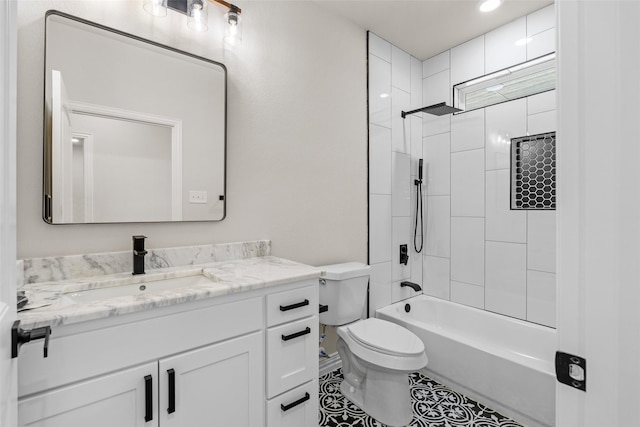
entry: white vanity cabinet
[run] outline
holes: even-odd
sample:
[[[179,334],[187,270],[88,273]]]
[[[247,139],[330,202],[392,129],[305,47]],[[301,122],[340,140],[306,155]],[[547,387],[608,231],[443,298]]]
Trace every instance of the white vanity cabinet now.
[[[19,358],[19,425],[43,427],[195,427],[202,426],[239,427],[313,427],[317,425],[318,392],[317,387],[318,365],[317,351],[318,319],[317,279],[276,286],[65,326],[52,327],[48,358],[42,358],[42,343],[28,343],[21,348]],[[294,334],[301,326],[305,334],[285,341],[285,348],[276,356],[284,365],[266,355],[274,349],[269,337],[274,330],[281,335]],[[278,320],[270,321],[269,306],[275,295],[285,298],[281,303],[285,308]],[[291,303],[289,297],[299,297],[301,289],[306,303],[300,308],[286,309]],[[278,394],[269,394],[267,385],[270,381]],[[284,411],[280,405],[286,408],[304,397],[304,401]],[[275,413],[284,421],[272,422]],[[280,412],[266,411],[275,405]],[[287,417],[296,423],[286,423]],[[292,351],[284,351],[291,345]]]
[[[266,334],[267,385],[266,389],[267,405],[267,427],[285,427],[316,426],[318,417],[318,383],[318,307],[317,286],[309,286],[267,295],[267,321],[268,327]]]

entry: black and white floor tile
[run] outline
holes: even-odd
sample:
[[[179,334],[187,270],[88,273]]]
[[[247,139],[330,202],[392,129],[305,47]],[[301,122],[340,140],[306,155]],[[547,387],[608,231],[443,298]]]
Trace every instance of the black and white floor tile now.
[[[522,425],[479,403],[438,383],[419,373],[414,373],[410,375],[412,405],[414,416],[409,426],[414,427],[523,427]],[[340,391],[340,384],[343,379],[342,373],[339,369],[320,378],[320,396],[319,427],[386,427],[367,415],[359,408],[343,397]]]

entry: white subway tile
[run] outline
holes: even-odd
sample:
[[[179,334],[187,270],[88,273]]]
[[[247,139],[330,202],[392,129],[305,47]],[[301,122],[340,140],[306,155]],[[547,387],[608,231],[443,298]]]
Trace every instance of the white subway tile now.
[[[451,281],[451,301],[480,309],[484,309],[484,296],[485,290],[483,286],[480,286],[461,282]]]
[[[422,98],[424,106],[428,106],[444,102],[451,106],[451,91],[449,75],[449,71],[446,70],[423,79],[423,94]]]
[[[528,268],[532,270],[554,273],[556,272],[556,211],[528,211],[528,224],[527,247],[528,253],[527,257],[528,261]]]
[[[517,243],[526,243],[527,233],[527,216],[526,211],[510,210],[510,171],[503,168],[503,170],[486,171],[486,240]]]
[[[556,327],[556,274],[529,270],[527,273],[527,320],[533,322],[552,327]]]
[[[409,280],[411,276],[411,267],[413,260],[410,255],[407,265],[400,264],[400,245],[405,244],[409,247],[412,245],[413,237],[410,217],[392,217],[392,246],[391,250],[392,254],[392,280],[394,281]]]
[[[391,44],[385,40],[373,33],[369,31],[369,53],[375,55],[381,59],[385,61],[390,63],[392,59],[391,54]]]
[[[423,158],[423,149],[422,126],[422,118],[418,117],[410,116],[412,117],[405,119],[410,121],[411,129],[411,176],[417,176],[418,168],[418,160]]]
[[[425,232],[424,254],[441,257],[450,257],[451,233],[450,196],[425,196],[424,216]]]
[[[371,265],[370,276],[370,288],[369,297],[370,315],[379,308],[384,307],[391,304],[391,262],[384,262],[386,263],[373,264]]]
[[[384,127],[391,128],[391,64],[381,59],[374,55],[369,55],[369,116],[370,123],[376,124]]]
[[[487,74],[510,67],[514,65],[522,63],[526,61],[526,44],[521,44],[516,42],[526,39],[526,17],[522,17],[485,34],[485,73]]]
[[[414,283],[421,285],[423,284],[423,258],[422,253],[416,252],[415,247],[415,243],[417,243],[419,250],[420,246],[419,240],[422,236],[418,234],[416,238],[417,242],[414,242],[414,235],[415,219],[411,219],[411,240],[409,244],[409,249],[411,260],[411,272],[409,280]]]
[[[450,259],[430,256],[423,256],[423,293],[429,295],[447,300],[450,299]]]
[[[530,41],[526,46],[527,55],[527,60],[533,59],[555,52],[556,48],[555,44],[555,29],[551,29],[529,37]]]
[[[494,312],[526,320],[527,292],[526,284],[527,272],[526,245],[520,244],[496,242],[486,242],[486,271],[485,294],[485,309]]]
[[[450,72],[451,72],[451,86],[485,75],[485,66],[484,62],[485,54],[484,50],[485,46],[484,36],[480,36],[451,49],[451,56],[450,60],[451,64]]]
[[[527,128],[528,134],[532,135],[556,131],[557,127],[557,122],[556,118],[557,114],[555,110],[553,111],[549,111],[528,116],[528,121]]]
[[[411,126],[409,118],[404,119],[400,116],[402,111],[409,111],[411,102],[409,93],[394,87],[392,90],[391,112],[392,134],[392,150],[395,151],[409,154],[411,149]]]
[[[408,287],[401,287],[401,281],[397,281],[392,283],[392,301],[393,303],[401,301],[412,297],[421,293],[422,292],[415,292],[412,288]]]
[[[429,114],[423,113],[423,137],[431,136],[450,132],[451,115],[437,116]]]
[[[411,93],[411,56],[406,52],[392,45],[391,56],[392,54],[392,86],[400,89],[408,93]]]
[[[484,218],[475,218],[451,217],[451,280],[456,281],[484,286],[484,253],[485,249],[484,222]]]
[[[527,112],[529,116],[535,114],[549,111],[556,110],[556,90],[552,90],[538,94],[527,97]]]
[[[423,153],[424,158],[423,167],[423,171],[425,179],[424,184],[425,193],[429,195],[450,195],[450,160],[451,156],[450,149],[450,133],[446,133],[424,138]]]
[[[392,244],[392,232],[391,195],[370,195],[369,207],[370,213],[370,233],[369,237],[370,253],[370,264],[387,262],[392,260],[391,248]]]
[[[510,142],[512,138],[526,136],[527,132],[527,120],[526,99],[521,99],[494,105],[485,109],[486,125],[486,170],[501,169],[508,169],[510,166]]]
[[[556,18],[555,13],[555,5],[552,4],[526,16],[527,22],[527,36],[531,36],[555,27]]]
[[[410,89],[411,99],[411,110],[416,109],[422,107],[422,98],[423,92],[422,87],[423,83],[422,70],[422,62],[415,57],[411,57],[411,85]]]
[[[392,154],[392,216],[410,216],[411,198],[410,171],[410,156],[406,154],[394,152]]]
[[[484,148],[485,146],[485,124],[484,109],[477,110],[451,116],[451,151],[453,152]]]
[[[424,61],[423,62],[423,70],[422,77],[425,78],[446,70],[450,69],[450,51],[448,50]]]
[[[369,179],[370,193],[377,194],[391,194],[391,172],[392,168],[391,143],[391,130],[374,124],[369,126],[370,132],[370,148],[369,171]]]
[[[452,216],[484,217],[485,213],[485,209],[484,205],[485,201],[485,186],[484,182],[485,176],[485,168],[484,163],[485,157],[483,149],[451,153],[451,212]]]

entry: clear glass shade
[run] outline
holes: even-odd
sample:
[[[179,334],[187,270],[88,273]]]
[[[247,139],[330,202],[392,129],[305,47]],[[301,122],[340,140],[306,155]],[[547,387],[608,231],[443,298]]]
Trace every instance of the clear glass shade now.
[[[208,12],[207,10],[208,0],[188,0],[187,11],[188,19],[187,23],[188,27],[195,31],[205,32],[208,28]]]
[[[159,17],[163,17],[167,15],[167,0],[144,0],[143,5],[144,10],[150,14]]]
[[[225,14],[225,20],[226,24],[224,40],[225,43],[232,46],[238,45],[242,43],[242,22],[240,14],[237,12],[232,10]]]

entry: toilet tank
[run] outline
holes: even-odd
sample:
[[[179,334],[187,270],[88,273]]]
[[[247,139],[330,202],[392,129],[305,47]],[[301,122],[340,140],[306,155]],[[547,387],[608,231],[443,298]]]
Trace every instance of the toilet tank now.
[[[366,264],[355,262],[351,262],[317,267],[326,273],[320,278],[319,295],[320,303],[328,306],[328,311],[320,314],[319,318],[320,324],[331,325],[343,325],[357,320],[361,317],[367,298],[367,287],[369,280],[370,267]]]

